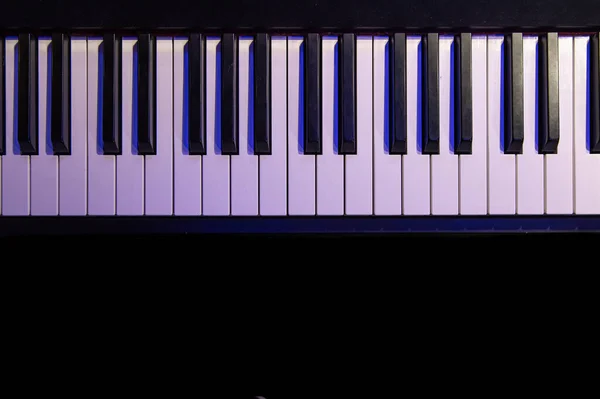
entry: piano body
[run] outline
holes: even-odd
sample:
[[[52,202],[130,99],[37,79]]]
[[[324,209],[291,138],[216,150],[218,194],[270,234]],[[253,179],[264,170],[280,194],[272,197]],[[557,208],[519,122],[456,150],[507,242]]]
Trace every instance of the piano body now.
[[[4,3],[0,12],[0,235],[65,232],[327,232],[600,230],[600,8],[591,0],[502,1],[464,0],[335,0],[313,1],[171,0],[156,6],[140,0],[44,0]]]

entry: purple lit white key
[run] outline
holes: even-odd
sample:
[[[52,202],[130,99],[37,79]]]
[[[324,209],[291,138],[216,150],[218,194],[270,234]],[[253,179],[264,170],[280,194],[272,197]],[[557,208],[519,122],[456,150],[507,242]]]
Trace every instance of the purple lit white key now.
[[[221,154],[220,130],[221,106],[220,102],[221,78],[221,54],[219,37],[208,37],[206,41],[206,123],[207,153],[203,158],[202,177],[202,188],[203,202],[202,207],[203,215],[230,215],[230,156]]]
[[[6,125],[6,154],[2,158],[2,214],[6,216],[24,216],[30,214],[30,156],[21,156],[17,137],[15,118],[17,114],[17,104],[14,100],[18,91],[17,81],[18,77],[18,69],[17,65],[18,55],[18,39],[11,37],[5,40],[5,89],[6,107],[5,111]]]
[[[60,187],[59,192],[61,215],[87,215],[87,209],[87,101],[87,43],[85,38],[72,38],[71,43],[71,156],[59,156]]]
[[[516,210],[516,162],[515,155],[504,154],[502,147],[503,133],[501,129],[503,113],[503,89],[502,85],[503,61],[502,51],[503,51],[503,35],[489,35],[488,40],[488,196],[488,214],[515,214]]]
[[[202,155],[189,155],[187,144],[187,132],[183,131],[188,127],[186,106],[188,77],[187,72],[188,59],[186,53],[187,38],[174,38],[174,58],[173,63],[174,85],[173,90],[174,94],[174,146],[173,150],[174,162],[174,215],[200,215],[202,202],[201,187]]]
[[[559,117],[560,137],[557,154],[545,154],[546,180],[546,214],[572,214],[574,197],[573,186],[573,37],[567,36],[559,36],[558,43],[559,59]]]
[[[87,61],[87,142],[88,164],[87,169],[88,193],[87,197],[88,203],[88,215],[115,215],[116,209],[116,157],[112,155],[103,155],[102,144],[102,132],[98,130],[100,113],[99,112],[102,84],[102,60],[100,51],[102,43],[102,38],[88,38]]]
[[[173,41],[172,37],[157,37],[156,42],[156,127],[157,148],[156,155],[149,155],[145,157],[145,215],[173,215],[173,209]]]
[[[314,215],[316,210],[316,179],[315,175],[316,155],[305,155],[303,151],[304,109],[304,73],[305,51],[302,37],[288,37],[288,100],[287,105],[288,127],[288,215]]]
[[[389,58],[391,49],[391,43],[388,36],[375,36],[373,47],[373,114],[374,139],[373,143],[374,193],[374,215],[400,215],[402,211],[402,155],[391,155],[385,146],[389,138],[389,125],[386,121],[390,117],[389,112]]]
[[[373,215],[373,209],[373,36],[357,36],[356,43],[356,114],[357,154],[345,156],[345,213],[349,215]]]
[[[122,43],[122,155],[118,156],[116,165],[117,173],[117,215],[144,215],[144,156],[138,156],[135,132],[133,130],[134,113],[133,104],[137,88],[136,84],[137,80],[134,50],[137,39],[123,38]]]
[[[322,41],[322,124],[322,155],[317,155],[317,215],[344,215],[344,157],[338,154],[337,138],[338,132],[338,103],[337,99],[338,91],[338,80],[337,76],[338,58],[337,52],[338,40],[337,36],[323,36]]]
[[[420,142],[422,126],[420,121],[421,111],[421,86],[420,79],[423,53],[420,36],[408,36],[406,46],[406,68],[407,78],[406,82],[407,96],[407,154],[403,156],[403,215],[428,215],[430,211],[430,156],[422,154]]]
[[[51,58],[50,38],[38,38],[38,99],[39,103],[38,124],[39,133],[38,137],[39,155],[31,157],[31,215],[58,215],[59,201],[58,193],[59,181],[59,166],[58,156],[53,155],[49,121],[50,117],[50,98],[51,84],[49,67]]]
[[[454,130],[451,126],[451,113],[454,96],[452,89],[453,51],[454,36],[441,35],[439,39],[439,126],[440,153],[431,157],[431,212],[435,215],[457,215],[459,202],[458,193],[459,184],[458,179],[459,173],[458,156],[453,153],[453,142]]]
[[[239,83],[238,87],[239,111],[239,155],[231,155],[231,215],[258,215],[259,183],[258,175],[259,157],[254,155],[252,139],[253,141],[253,84],[254,80],[253,67],[253,58],[251,52],[251,46],[253,39],[249,37],[239,37],[238,52]]]
[[[472,114],[473,128],[472,154],[464,155],[459,155],[460,177],[460,214],[466,215],[487,214],[487,37],[480,35],[472,35],[472,104],[473,110]]]
[[[259,161],[260,210],[260,215],[287,215],[287,209],[287,38],[283,36],[272,36],[271,41],[271,125],[272,130],[271,137],[271,155],[259,155]]]

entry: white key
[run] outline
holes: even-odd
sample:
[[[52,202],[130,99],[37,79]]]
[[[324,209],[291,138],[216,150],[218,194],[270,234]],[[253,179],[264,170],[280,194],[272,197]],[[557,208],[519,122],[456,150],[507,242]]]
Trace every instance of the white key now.
[[[13,100],[18,92],[17,80],[18,76],[17,60],[18,54],[18,39],[10,37],[5,40],[5,89],[6,107],[5,111],[6,123],[6,154],[2,158],[2,214],[6,216],[24,216],[30,214],[30,157],[20,155],[15,119],[16,117],[17,105]]]
[[[574,53],[575,62],[574,69],[575,82],[574,91],[574,123],[575,189],[575,214],[600,214],[600,154],[590,154],[587,143],[589,135],[588,113],[589,83],[589,37],[585,36],[575,36]]]
[[[101,105],[99,101],[102,88],[102,67],[100,63],[100,54],[102,39],[98,38],[88,38],[87,63],[87,142],[88,159],[87,174],[88,188],[87,201],[88,215],[115,215],[116,211],[116,157],[112,155],[103,155],[102,142],[102,133],[98,128],[100,124],[98,119],[101,114],[99,113]]]
[[[238,72],[239,142],[239,155],[231,155],[231,215],[248,215],[253,216],[258,215],[259,191],[259,156],[254,155],[253,140],[254,85],[253,60],[251,53],[253,37],[240,37],[238,43]]]
[[[544,156],[537,153],[537,131],[536,126],[537,116],[537,52],[538,40],[537,36],[523,36],[523,76],[524,130],[523,153],[516,156],[517,184],[517,214],[543,214],[544,210]]]
[[[389,111],[389,74],[393,71],[389,71],[389,58],[393,50],[388,36],[375,36],[373,46],[373,120],[374,138],[373,142],[374,202],[374,215],[400,215],[402,211],[402,155],[389,155],[389,124],[386,122],[390,116]]]
[[[117,215],[144,215],[144,171],[145,167],[144,156],[138,155],[135,140],[136,136],[132,129],[134,116],[133,109],[134,92],[135,88],[134,81],[136,77],[134,73],[137,67],[134,63],[134,49],[137,39],[123,38],[122,43],[122,155],[118,156],[116,165],[117,173]]]
[[[473,131],[472,154],[466,155],[459,155],[460,180],[460,214],[467,215],[481,215],[487,213],[487,87],[487,37],[472,35],[472,110]]]
[[[50,38],[38,38],[38,45],[38,130],[38,156],[31,156],[31,215],[58,215],[58,193],[59,181],[58,156],[53,155],[50,126],[49,122],[51,117],[50,108],[51,75],[48,67],[51,63]]]
[[[420,120],[421,112],[421,83],[419,78],[421,74],[420,70],[422,63],[423,54],[420,36],[408,36],[407,41],[406,53],[407,89],[407,154],[403,156],[403,214],[408,215],[429,215],[431,202],[430,193],[430,156],[422,154],[421,147],[421,132],[422,128]]]
[[[221,72],[221,54],[219,37],[208,37],[206,41],[206,122],[207,154],[203,156],[202,175],[202,209],[204,215],[230,215],[230,156],[221,155],[220,130],[221,106],[220,102]]]
[[[454,120],[450,113],[453,109],[452,104],[454,100],[452,89],[454,76],[452,74],[453,66],[453,51],[459,51],[453,48],[453,36],[439,36],[439,102],[440,154],[431,156],[431,213],[438,215],[457,215],[459,203],[458,193],[459,185],[459,173],[458,156],[453,153],[454,129],[450,122]],[[455,74],[461,71],[454,71]]]
[[[337,153],[337,136],[338,132],[337,119],[338,106],[337,102],[337,51],[338,41],[337,36],[323,36],[322,41],[322,121],[322,155],[317,155],[317,215],[344,215],[344,157]]]
[[[489,35],[488,40],[488,208],[488,214],[516,214],[516,164],[515,155],[504,154],[502,149],[503,133],[503,99],[504,101],[502,82],[503,64],[503,35]]]
[[[573,37],[559,37],[558,43],[559,83],[559,120],[560,136],[557,154],[545,154],[546,181],[546,214],[572,214],[574,197],[573,186]]]
[[[72,215],[83,216],[87,214],[87,196],[88,192],[87,183],[87,104],[87,42],[85,38],[71,38],[71,155],[59,157],[60,187],[59,195],[60,215]]]
[[[156,150],[156,155],[145,156],[145,215],[173,215],[173,209],[173,37],[157,37],[156,42]]]
[[[316,178],[315,174],[316,160],[316,155],[305,155],[303,150],[304,130],[304,66],[306,50],[302,37],[288,37],[288,127],[288,215],[314,215],[316,208]]]
[[[373,215],[373,36],[357,36],[356,43],[356,121],[357,151],[356,155],[345,155],[345,213],[349,215]]]

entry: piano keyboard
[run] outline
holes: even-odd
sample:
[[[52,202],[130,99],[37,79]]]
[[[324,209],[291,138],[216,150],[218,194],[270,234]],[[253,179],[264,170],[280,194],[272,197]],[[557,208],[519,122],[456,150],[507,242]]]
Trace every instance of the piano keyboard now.
[[[375,35],[359,34],[254,35],[120,36],[35,35],[25,33],[0,38],[0,93],[0,215],[9,216],[191,215],[195,216],[418,215],[600,215],[600,46],[598,34],[517,33],[499,34],[444,33]]]

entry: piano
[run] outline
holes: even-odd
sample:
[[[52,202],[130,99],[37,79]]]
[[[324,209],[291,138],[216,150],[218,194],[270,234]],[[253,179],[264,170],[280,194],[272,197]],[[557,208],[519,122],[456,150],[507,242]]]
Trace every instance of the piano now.
[[[494,2],[479,0],[333,0],[313,1],[171,0],[156,6],[140,0],[47,0],[43,2],[24,0],[2,4],[0,17],[0,235],[99,232],[223,232],[572,231],[600,231],[600,10],[593,0],[509,0]]]

